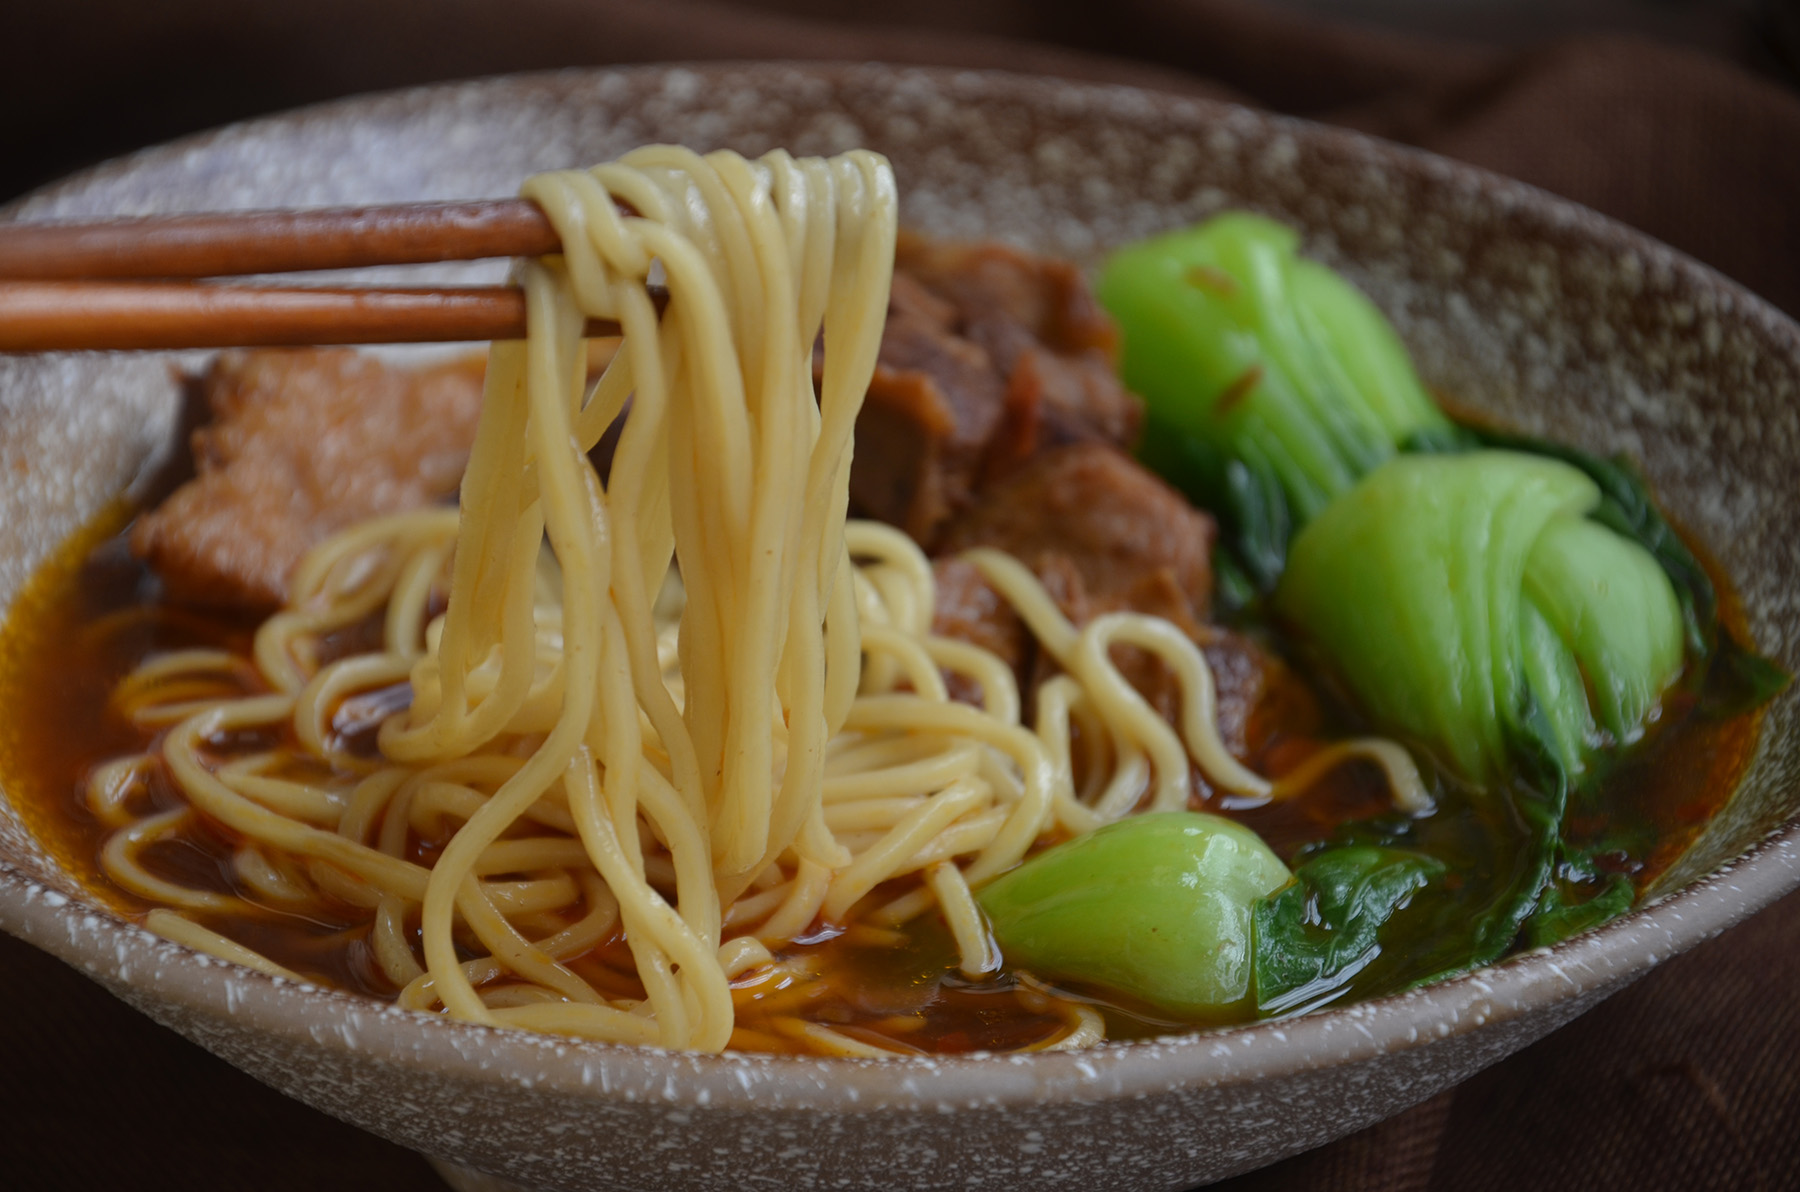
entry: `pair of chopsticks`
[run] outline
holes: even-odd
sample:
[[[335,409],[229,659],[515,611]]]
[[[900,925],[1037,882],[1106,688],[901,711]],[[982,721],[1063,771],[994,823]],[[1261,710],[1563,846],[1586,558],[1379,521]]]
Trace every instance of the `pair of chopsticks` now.
[[[526,323],[523,293],[514,287],[322,288],[215,284],[197,279],[547,254],[560,251],[560,241],[541,209],[527,199],[496,201],[165,216],[82,224],[0,224],[0,352],[433,342],[522,338]],[[592,321],[588,335],[617,335],[617,324]]]

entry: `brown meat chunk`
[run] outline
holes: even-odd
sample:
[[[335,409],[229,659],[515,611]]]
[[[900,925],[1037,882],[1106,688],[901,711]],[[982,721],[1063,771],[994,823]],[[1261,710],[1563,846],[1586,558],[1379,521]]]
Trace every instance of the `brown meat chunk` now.
[[[1093,441],[1043,453],[1010,476],[983,489],[976,504],[946,528],[939,546],[946,554],[935,562],[940,604],[934,631],[987,647],[1013,665],[1027,694],[1058,669],[1029,639],[1019,618],[970,566],[951,554],[983,545],[1004,550],[1031,567],[1066,617],[1079,626],[1108,611],[1132,611],[1165,618],[1201,646],[1214,674],[1222,739],[1239,757],[1248,755],[1251,714],[1283,665],[1246,637],[1206,624],[1210,609],[1210,554],[1215,532],[1213,521],[1119,451]],[[1126,677],[1165,718],[1174,721],[1179,712],[1179,691],[1172,673],[1156,658],[1136,648],[1114,647],[1113,658]]]
[[[1283,665],[1244,635],[1196,621],[1192,603],[1168,566],[1158,566],[1107,593],[1089,591],[1083,570],[1066,554],[1047,550],[1034,561],[1035,573],[1066,616],[1078,627],[1105,613],[1123,611],[1155,616],[1171,622],[1201,648],[1215,680],[1216,718],[1225,746],[1239,757],[1248,757],[1250,714],[1264,695],[1269,673]],[[1156,657],[1136,647],[1115,645],[1110,656],[1125,678],[1168,723],[1179,723],[1180,691],[1175,675]],[[1028,682],[1031,689],[1058,672],[1053,661],[1040,652]]]
[[[1202,650],[1213,676],[1217,699],[1216,719],[1222,740],[1233,755],[1247,759],[1257,743],[1251,740],[1252,712],[1278,689],[1293,688],[1298,682],[1282,661],[1270,654],[1248,636],[1216,628],[1203,643]]]
[[[984,648],[1016,669],[1026,662],[1031,643],[1026,626],[996,589],[992,587],[973,564],[954,558],[942,558],[933,562],[935,604],[932,631],[935,635],[953,638]]]
[[[196,476],[132,529],[131,548],[157,570],[175,599],[217,606],[269,607],[282,601],[292,569],[308,549],[332,533],[365,518],[421,507],[450,497],[458,490],[479,415],[484,361],[474,357],[423,369],[399,369],[349,350],[261,350],[220,355],[202,382],[213,421],[191,436]]]
[[[1012,671],[1023,692],[1036,647],[1023,621],[973,564],[952,557],[933,561],[935,600],[931,633],[976,645],[999,657]],[[951,699],[974,705],[981,703],[980,687],[955,674],[945,673]]]
[[[1034,572],[1069,620],[1080,626],[1106,611],[1131,611],[1168,618],[1200,645],[1214,677],[1217,721],[1223,743],[1236,756],[1248,759],[1257,744],[1251,740],[1252,712],[1282,684],[1286,667],[1249,638],[1224,628],[1195,624],[1189,617],[1187,595],[1173,584],[1168,570],[1161,567],[1121,594],[1100,600],[1087,593],[1081,572],[1066,555],[1048,551],[1038,556]],[[1032,691],[1059,671],[1052,659],[1040,649],[1019,617],[973,565],[952,556],[933,561],[937,600],[932,632],[986,648],[1011,666],[1024,697],[1027,718],[1033,710]],[[1165,719],[1175,724],[1180,711],[1179,688],[1172,673],[1153,656],[1132,647],[1117,646],[1111,655],[1125,677]],[[979,703],[979,689],[956,676],[947,676],[952,698],[968,703]]]
[[[1086,593],[1106,607],[1121,607],[1143,585],[1152,585],[1159,612],[1185,627],[1203,625],[1209,617],[1211,584],[1210,555],[1216,531],[1214,521],[1116,448],[1101,442],[1088,442],[1048,451],[983,491],[981,501],[947,526],[938,543],[938,553],[951,554],[980,546],[998,547],[1035,569],[1046,553],[1065,555],[1079,573]]]
[[[899,526],[928,544],[944,523],[970,504],[981,482],[1015,467],[1045,447],[1097,438],[1128,445],[1137,433],[1142,408],[1115,376],[1116,332],[1075,267],[995,244],[952,244],[902,236],[878,363],[859,422],[850,493],[858,512]]]
[[[1125,446],[1135,441],[1142,415],[1140,402],[1120,386],[1116,376],[1118,329],[1096,301],[1081,272],[1069,262],[1035,256],[995,242],[961,243],[904,235],[897,250],[896,267],[952,305],[961,317],[962,334],[987,352],[1001,374],[1014,384],[1021,366],[1030,366],[1034,374],[1025,389],[1037,391],[1046,421],[1068,436],[1094,435]]]
[[[1005,383],[984,350],[955,334],[956,311],[904,274],[895,275],[878,362],[857,425],[851,480],[851,498],[860,511],[900,527],[918,541],[927,542],[944,519],[969,503],[986,445],[1004,413]]]
[[[997,355],[1004,367],[1010,367],[1012,354],[1035,341],[1062,351],[1098,350],[1110,355],[1117,349],[1117,329],[1096,302],[1079,270],[1068,262],[1027,253],[1002,243],[940,240],[913,233],[902,233],[897,244],[896,264],[968,315],[972,338]]]

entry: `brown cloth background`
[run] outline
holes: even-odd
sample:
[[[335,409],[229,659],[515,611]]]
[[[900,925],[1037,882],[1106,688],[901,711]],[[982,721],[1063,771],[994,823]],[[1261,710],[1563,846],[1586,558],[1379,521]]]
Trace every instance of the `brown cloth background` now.
[[[1792,0],[1766,0],[1753,23],[1710,25],[1705,54],[1667,42],[1592,33],[1539,42],[1516,26],[1506,48],[1323,23],[1289,8],[1230,0],[920,0],[843,5],[827,0],[504,0],[318,0],[305,4],[211,0],[65,0],[0,9],[0,196],[9,196],[95,159],[216,123],[338,95],[468,75],[572,65],[715,58],[872,59],[1001,68],[1202,93],[1359,128],[1506,173],[1594,207],[1701,258],[1792,313],[1800,313],[1800,96],[1793,88],[1800,19]],[[1514,1190],[1788,1189],[1800,1180],[1800,894],[1661,969],[1566,1029],[1436,1099],[1350,1138],[1219,1186],[1237,1192],[1476,1192]],[[285,1099],[130,1011],[59,962],[0,936],[0,1186],[32,1190],[209,1188],[424,1190],[442,1188],[421,1159]]]

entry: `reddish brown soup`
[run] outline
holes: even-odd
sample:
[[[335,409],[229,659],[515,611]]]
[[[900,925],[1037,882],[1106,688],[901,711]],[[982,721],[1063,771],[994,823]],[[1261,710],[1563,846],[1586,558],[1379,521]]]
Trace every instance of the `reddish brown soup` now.
[[[95,895],[127,917],[140,919],[153,907],[107,879],[97,859],[110,831],[88,811],[83,794],[89,773],[100,762],[146,749],[155,738],[107,710],[110,691],[142,660],[157,653],[203,645],[245,653],[255,627],[252,620],[165,603],[153,578],[128,554],[121,533],[133,512],[121,504],[75,536],[27,583],[0,634],[0,776],[33,833]],[[944,1053],[1016,1048],[1056,1035],[1062,1021],[1017,973],[974,984],[955,974],[956,951],[939,917],[927,914],[905,933],[819,925],[783,954],[805,958],[814,980],[747,974],[734,985],[739,1024],[732,1044],[745,1049],[799,1051],[804,1046],[772,1028],[775,1019],[795,1014],[890,1047]],[[1595,836],[1628,823],[1648,846],[1608,860],[1641,888],[1679,855],[1736,786],[1751,753],[1757,717],[1710,721],[1672,704],[1647,741],[1613,772],[1598,798],[1570,823],[1575,834]],[[387,999],[396,993],[367,954],[367,912],[322,898],[302,913],[272,911],[254,916],[200,917],[207,925],[311,979]],[[1195,805],[1235,817],[1259,832],[1284,857],[1340,825],[1381,811],[1386,795],[1376,777],[1350,766],[1300,800],[1246,809],[1206,794]],[[1325,699],[1289,677],[1256,707],[1250,732],[1253,765],[1275,774],[1295,764],[1322,729],[1343,728]],[[147,850],[146,867],[189,885],[248,895],[233,873],[231,832],[201,819],[196,830]],[[1483,841],[1512,829],[1450,801],[1429,822],[1440,854],[1468,854],[1473,886],[1486,864]],[[596,988],[618,996],[643,996],[625,942],[617,936],[570,965]],[[1400,940],[1347,991],[1354,996],[1375,996],[1410,984],[1408,947],[1426,955],[1431,941]],[[1175,1025],[1085,990],[1057,990],[1101,1006],[1114,1039],[1164,1033]],[[428,861],[442,841],[413,839],[414,859]],[[153,798],[175,807],[180,798],[164,779]],[[903,882],[879,890],[884,899],[903,891]]]

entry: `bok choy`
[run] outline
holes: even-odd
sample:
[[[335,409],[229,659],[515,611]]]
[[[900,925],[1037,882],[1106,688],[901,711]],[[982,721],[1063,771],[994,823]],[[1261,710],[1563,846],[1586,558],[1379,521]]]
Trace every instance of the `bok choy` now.
[[[1629,909],[1636,887],[1619,862],[1644,850],[1618,847],[1627,822],[1572,832],[1566,823],[1627,746],[1645,736],[1677,687],[1680,707],[1718,717],[1751,710],[1781,689],[1789,678],[1722,628],[1710,578],[1658,511],[1630,465],[1559,446],[1455,425],[1428,397],[1398,336],[1374,304],[1328,268],[1299,256],[1296,232],[1258,215],[1233,212],[1120,249],[1103,268],[1098,295],[1120,324],[1124,381],[1147,401],[1143,459],[1222,521],[1218,565],[1222,604],[1257,605],[1333,676],[1371,727],[1431,754],[1446,782],[1441,791],[1484,828],[1472,836],[1449,824],[1348,824],[1292,853],[1293,880],[1255,901],[1253,981],[1259,1013],[1284,1013],[1337,997],[1397,931],[1414,940],[1416,981],[1490,962],[1521,940],[1545,945]],[[1441,856],[1466,857],[1475,837],[1497,850],[1470,868],[1447,868]],[[1453,900],[1424,894],[1438,887],[1460,891]]]
[[[1388,730],[1427,744],[1466,781],[1485,786],[1506,771],[1511,744],[1525,734],[1538,740],[1570,778],[1578,778],[1594,749],[1637,739],[1663,692],[1683,669],[1683,615],[1668,577],[1646,549],[1587,517],[1600,505],[1600,490],[1582,471],[1559,461],[1505,450],[1395,458],[1371,473],[1300,531],[1275,597],[1277,610],[1303,632],[1374,720]]]
[[[1123,380],[1148,403],[1142,451],[1148,464],[1225,519],[1241,560],[1261,587],[1272,584],[1281,571],[1288,536],[1411,438],[1450,425],[1425,392],[1399,339],[1372,302],[1327,267],[1299,256],[1297,233],[1275,221],[1245,212],[1229,212],[1199,225],[1130,245],[1110,258],[1099,281],[1099,297],[1121,326]]]

